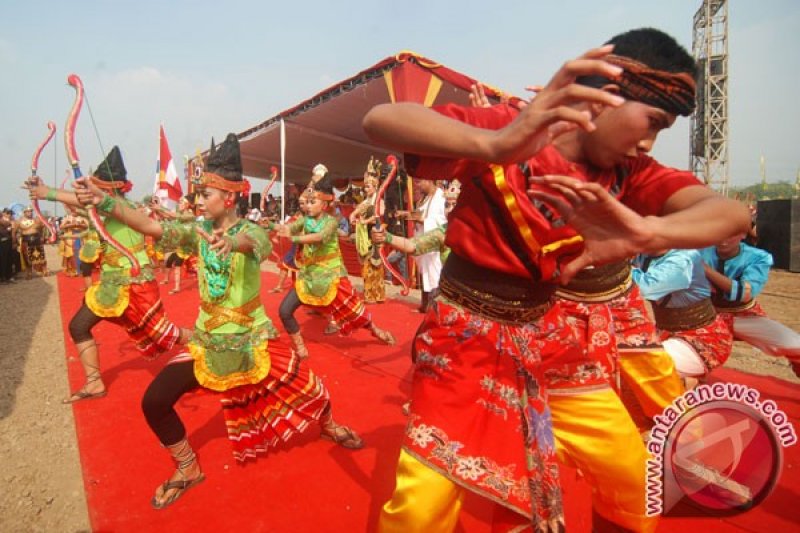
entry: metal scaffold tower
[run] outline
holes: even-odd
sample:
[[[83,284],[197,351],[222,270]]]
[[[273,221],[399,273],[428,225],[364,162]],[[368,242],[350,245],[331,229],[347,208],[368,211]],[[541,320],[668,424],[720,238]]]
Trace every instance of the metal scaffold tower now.
[[[729,182],[728,121],[728,12],[727,0],[703,0],[702,5],[694,15],[693,30],[693,53],[698,65],[697,108],[691,119],[690,158],[690,167],[697,177],[723,195],[727,195]]]

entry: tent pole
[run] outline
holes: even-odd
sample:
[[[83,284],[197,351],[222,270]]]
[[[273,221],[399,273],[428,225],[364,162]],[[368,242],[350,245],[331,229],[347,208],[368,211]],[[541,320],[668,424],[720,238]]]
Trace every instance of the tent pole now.
[[[285,124],[283,118],[280,119],[280,149],[281,171],[281,221],[285,221],[285,205],[286,199],[285,197],[286,191],[285,182],[286,184],[285,169],[285,155],[286,139]]]

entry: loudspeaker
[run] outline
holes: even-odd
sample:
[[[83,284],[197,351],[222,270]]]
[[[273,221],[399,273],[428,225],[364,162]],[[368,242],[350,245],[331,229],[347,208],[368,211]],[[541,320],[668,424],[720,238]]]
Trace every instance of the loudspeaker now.
[[[250,194],[250,208],[256,208],[260,209],[261,195],[261,193],[256,192]]]
[[[757,207],[757,224],[758,246],[772,254],[775,268],[785,269],[794,272],[800,272],[800,200],[782,200],[767,200],[759,201]]]

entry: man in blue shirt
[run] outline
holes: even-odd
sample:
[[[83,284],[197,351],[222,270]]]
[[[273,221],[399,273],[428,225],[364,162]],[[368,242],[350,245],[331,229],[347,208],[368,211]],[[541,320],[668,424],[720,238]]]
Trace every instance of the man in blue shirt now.
[[[765,353],[775,356],[783,356],[788,357],[797,374],[800,369],[800,334],[768,317],[756,300],[756,296],[761,292],[768,278],[769,270],[773,263],[773,258],[768,252],[751,246],[741,241],[742,234],[700,251],[705,264],[706,275],[713,287],[713,303],[726,322],[735,339],[745,341]]]
[[[675,363],[676,369],[690,387],[712,370],[725,362],[731,353],[733,338],[723,319],[716,312],[711,299],[711,286],[705,275],[703,259],[697,250],[671,250],[659,255],[641,255],[636,260],[632,275],[643,296],[650,301],[653,308],[659,339]]]

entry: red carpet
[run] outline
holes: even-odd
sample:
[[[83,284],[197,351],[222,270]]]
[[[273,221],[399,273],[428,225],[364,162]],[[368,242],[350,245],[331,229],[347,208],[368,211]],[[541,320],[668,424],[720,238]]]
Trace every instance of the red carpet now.
[[[100,346],[103,375],[110,394],[104,399],[80,402],[74,405],[76,424],[91,524],[94,531],[197,531],[344,532],[373,531],[379,510],[393,490],[395,466],[405,421],[400,409],[410,390],[409,344],[421,317],[409,303],[393,302],[369,307],[377,324],[390,329],[399,340],[393,348],[380,344],[364,330],[347,339],[323,336],[325,319],[307,315],[303,307],[297,312],[311,353],[309,363],[330,389],[336,420],[353,426],[366,441],[365,449],[353,452],[319,439],[318,429],[311,429],[283,449],[242,467],[232,459],[217,396],[202,392],[185,396],[178,407],[207,478],[167,510],[153,511],[149,502],[156,487],[171,475],[174,466],[145,423],[139,404],[142,393],[168,357],[149,363],[140,358],[124,333],[113,325],[100,323],[94,330]],[[790,531],[800,519],[800,446],[785,449],[785,467],[778,487],[762,505],[745,514],[730,518],[664,519],[658,531]],[[746,383],[777,402],[800,430],[800,388],[783,381],[721,370],[716,379]],[[568,531],[589,531],[589,488],[565,468],[563,474]],[[177,295],[162,294],[169,315],[178,325],[191,326],[197,313],[198,296],[194,284]],[[490,505],[476,497],[467,497],[458,532],[489,532]],[[82,302],[81,280],[58,275],[65,339],[69,320]],[[71,389],[79,387],[84,380],[74,346],[67,341]],[[276,309],[283,295],[264,294],[266,309],[279,328]],[[275,275],[264,273],[266,288],[275,285]]]

